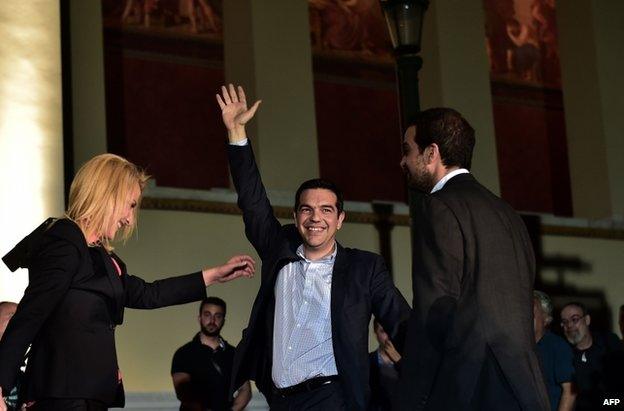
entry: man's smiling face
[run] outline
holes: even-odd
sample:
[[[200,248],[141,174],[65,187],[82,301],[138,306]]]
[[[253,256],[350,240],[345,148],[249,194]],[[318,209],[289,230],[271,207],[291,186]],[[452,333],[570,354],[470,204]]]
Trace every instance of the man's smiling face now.
[[[323,255],[327,254],[332,250],[335,240],[336,231],[341,228],[345,215],[343,211],[339,212],[337,206],[337,197],[335,193],[330,190],[322,188],[304,190],[301,194],[299,200],[299,205],[294,214],[296,226],[303,240],[304,246],[306,250]]]

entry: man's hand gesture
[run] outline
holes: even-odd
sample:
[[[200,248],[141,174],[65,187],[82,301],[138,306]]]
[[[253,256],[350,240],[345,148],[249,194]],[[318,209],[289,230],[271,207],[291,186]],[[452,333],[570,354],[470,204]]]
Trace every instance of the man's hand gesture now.
[[[238,85],[237,89],[230,83],[227,89],[224,85],[221,88],[221,95],[217,94],[216,97],[222,113],[222,119],[228,131],[228,137],[231,144],[245,139],[246,135],[244,126],[254,115],[261,101],[255,102],[251,108],[247,108],[246,96],[242,87]]]

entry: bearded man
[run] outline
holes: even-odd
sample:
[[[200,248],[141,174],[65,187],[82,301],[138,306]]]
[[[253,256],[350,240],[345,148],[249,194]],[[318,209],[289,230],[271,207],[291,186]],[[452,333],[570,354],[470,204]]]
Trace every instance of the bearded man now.
[[[410,187],[424,192],[413,221],[413,259],[412,263],[413,309],[409,323],[402,367],[400,401],[395,408],[402,410],[525,410],[538,411],[550,409],[545,386],[535,348],[532,308],[535,261],[533,250],[525,225],[517,213],[507,204],[480,184],[469,171],[475,140],[474,130],[458,111],[447,108],[436,108],[421,112],[404,136],[402,166],[407,175]]]
[[[573,362],[578,390],[577,411],[588,411],[601,408],[605,398],[618,398],[622,400],[621,396],[624,391],[624,381],[621,375],[624,364],[624,350],[620,341],[614,333],[591,332],[590,328],[591,316],[585,305],[580,302],[570,302],[561,309],[561,326],[568,341],[573,347]]]
[[[201,330],[191,341],[178,349],[173,357],[171,373],[177,397],[181,402],[180,411],[213,410],[211,411],[243,410],[251,398],[251,389],[248,381],[242,385],[234,399],[229,396],[231,376],[235,349],[222,338],[220,334],[225,322],[226,308],[225,301],[217,297],[208,297],[200,303],[198,320]]]

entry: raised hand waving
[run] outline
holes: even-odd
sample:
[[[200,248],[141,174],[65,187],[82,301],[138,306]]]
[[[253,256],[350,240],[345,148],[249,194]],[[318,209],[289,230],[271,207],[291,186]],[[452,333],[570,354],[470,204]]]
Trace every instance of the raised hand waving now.
[[[230,142],[234,142],[246,138],[244,128],[245,124],[253,117],[261,101],[256,101],[249,109],[247,106],[246,97],[243,89],[240,85],[236,88],[230,83],[227,87],[221,86],[221,94],[217,94],[216,98],[221,110],[223,122],[228,131]]]

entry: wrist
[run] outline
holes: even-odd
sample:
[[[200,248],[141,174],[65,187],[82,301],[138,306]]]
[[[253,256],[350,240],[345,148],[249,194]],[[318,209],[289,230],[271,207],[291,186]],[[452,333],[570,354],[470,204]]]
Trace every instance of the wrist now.
[[[244,127],[240,126],[232,129],[228,129],[228,139],[230,143],[236,143],[246,139],[246,132]]]
[[[205,287],[211,286],[213,282],[212,279],[212,268],[206,268],[202,270],[202,274],[204,282]]]

